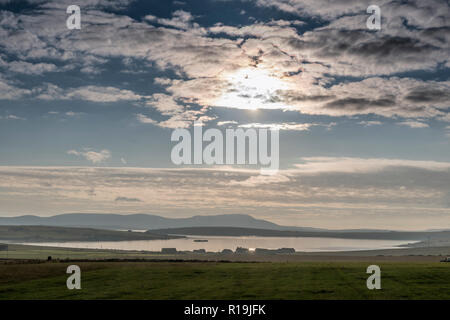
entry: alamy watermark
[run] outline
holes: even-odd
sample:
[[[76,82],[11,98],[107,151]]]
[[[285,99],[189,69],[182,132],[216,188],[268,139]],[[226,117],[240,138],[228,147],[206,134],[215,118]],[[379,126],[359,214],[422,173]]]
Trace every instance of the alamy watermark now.
[[[71,274],[68,278],[66,282],[66,285],[69,290],[77,289],[81,289],[81,270],[79,266],[75,265],[71,265],[67,267],[66,273]]]
[[[367,9],[366,13],[371,14],[367,19],[366,24],[366,25],[369,30],[380,30],[381,28],[381,10],[379,6],[375,5],[370,5]]]
[[[71,15],[66,19],[66,25],[69,30],[77,29],[81,29],[81,11],[79,6],[77,5],[71,5],[67,7],[66,12],[66,13]]]
[[[225,165],[259,165],[261,174],[274,174],[278,172],[279,166],[279,129],[249,128],[245,130],[241,128],[225,130],[225,139],[221,130],[213,128],[209,128],[203,132],[203,124],[200,122],[195,122],[193,130],[193,139],[189,130],[180,128],[173,131],[171,137],[171,142],[179,142],[172,148],[171,155],[171,160],[176,165]]]
[[[367,288],[370,290],[378,289],[377,290],[381,289],[381,270],[379,266],[375,265],[369,265],[366,271],[368,274],[372,274],[368,278],[366,282]]]

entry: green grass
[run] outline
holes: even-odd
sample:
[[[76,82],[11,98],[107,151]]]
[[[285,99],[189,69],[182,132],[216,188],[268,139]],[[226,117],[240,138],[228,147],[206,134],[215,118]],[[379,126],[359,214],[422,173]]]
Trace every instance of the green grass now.
[[[450,299],[450,265],[442,263],[378,263],[382,271],[382,290],[368,290],[365,283],[368,276],[365,271],[369,263],[353,262],[337,262],[323,263],[313,262],[291,263],[257,263],[137,262],[85,262],[75,263],[50,262],[46,263],[14,263],[0,264],[0,299]],[[69,264],[78,264],[82,271],[81,290],[67,290],[66,285],[66,269]]]
[[[95,260],[110,259],[136,259],[151,258],[156,255],[148,252],[136,251],[110,250],[104,249],[64,248],[26,245],[14,244],[8,244],[8,250],[0,250],[0,259],[31,259],[46,260],[49,255],[54,259],[91,259]],[[158,254],[159,257],[164,255]]]

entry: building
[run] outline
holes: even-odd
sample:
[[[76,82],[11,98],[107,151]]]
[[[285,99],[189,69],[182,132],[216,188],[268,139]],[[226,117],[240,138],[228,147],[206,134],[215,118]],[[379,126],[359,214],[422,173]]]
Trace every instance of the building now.
[[[240,247],[237,247],[235,251],[236,254],[247,254],[249,253],[249,249]]]
[[[263,248],[256,248],[255,250],[255,254],[273,254],[274,252],[272,250]]]
[[[166,254],[176,254],[177,252],[176,248],[162,248],[161,251],[161,253]]]

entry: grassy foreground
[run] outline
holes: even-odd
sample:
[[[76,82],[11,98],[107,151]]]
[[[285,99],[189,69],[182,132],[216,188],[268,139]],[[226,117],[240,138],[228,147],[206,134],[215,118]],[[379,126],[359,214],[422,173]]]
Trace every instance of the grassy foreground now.
[[[382,271],[382,290],[367,290],[366,285],[368,263],[354,262],[343,262],[259,263],[176,262],[80,262],[76,263],[56,262],[34,263],[4,262],[0,264],[0,299],[450,299],[450,265],[443,263],[378,263]],[[78,264],[81,269],[81,290],[67,290],[66,285],[66,267],[71,264]]]
[[[0,259],[6,259],[47,260],[48,255],[55,259],[90,259],[94,260],[113,259],[138,259],[151,258],[156,255],[149,252],[134,251],[91,249],[65,248],[38,246],[15,244],[8,244],[8,250],[0,250]],[[162,256],[160,253],[158,256]]]

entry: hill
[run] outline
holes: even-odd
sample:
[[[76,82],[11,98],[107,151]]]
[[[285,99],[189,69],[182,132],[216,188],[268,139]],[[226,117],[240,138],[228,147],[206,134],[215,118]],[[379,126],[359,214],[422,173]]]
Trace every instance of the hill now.
[[[160,233],[156,234],[148,232],[130,232],[120,231],[102,230],[87,228],[52,227],[46,226],[0,226],[0,239],[5,240],[19,242],[50,242],[55,241],[59,242],[80,241],[119,241],[142,240],[172,239],[179,237],[165,235]]]
[[[129,215],[109,214],[73,213],[71,214],[64,214],[47,217],[42,217],[29,215],[16,217],[0,217],[0,225],[33,225],[75,227],[86,227],[93,228],[122,230],[135,229],[143,230],[188,227],[210,227],[215,226],[252,228],[274,230],[283,230],[287,229],[296,230],[315,230],[311,228],[292,228],[281,226],[271,222],[254,218],[248,215],[233,214],[227,215],[199,216],[195,216],[187,218],[167,218],[155,215],[145,214],[133,214]]]

